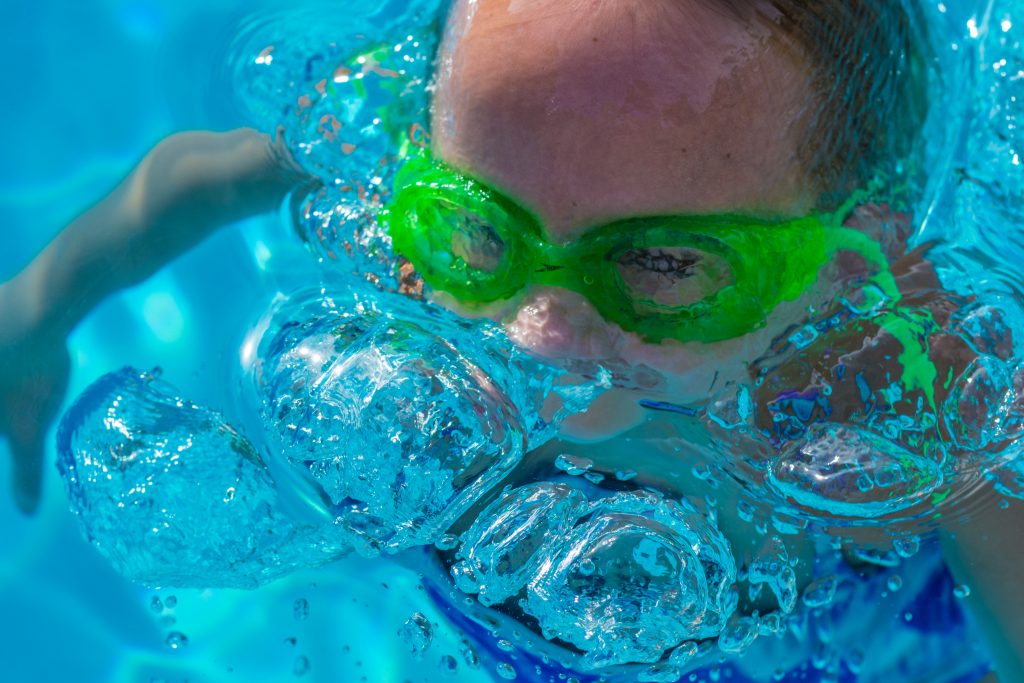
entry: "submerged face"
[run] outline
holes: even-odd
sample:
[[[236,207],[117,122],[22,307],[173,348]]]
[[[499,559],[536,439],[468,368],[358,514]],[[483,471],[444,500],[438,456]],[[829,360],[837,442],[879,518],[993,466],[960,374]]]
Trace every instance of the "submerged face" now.
[[[806,141],[803,112],[813,99],[810,71],[799,50],[780,33],[769,3],[755,2],[738,11],[709,0],[477,0],[458,3],[443,51],[432,129],[434,153],[449,164],[498,188],[538,216],[550,241],[568,244],[595,227],[619,219],[645,215],[737,213],[763,217],[794,217],[809,213],[819,192],[798,162],[798,150]],[[598,359],[641,370],[636,381],[669,389],[676,401],[706,395],[715,375],[725,381],[730,366],[742,373],[742,359],[762,350],[778,326],[714,344],[669,340],[653,345],[601,318],[584,298],[563,288],[535,286],[512,299],[489,307],[485,314],[504,320],[515,341],[546,355]],[[782,304],[771,316],[793,322],[793,305]]]

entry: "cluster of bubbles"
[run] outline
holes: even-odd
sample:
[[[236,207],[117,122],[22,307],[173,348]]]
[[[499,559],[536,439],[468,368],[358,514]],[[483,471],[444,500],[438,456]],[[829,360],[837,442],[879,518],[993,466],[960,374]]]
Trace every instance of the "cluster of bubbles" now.
[[[457,586],[466,593],[477,593],[481,602],[491,606],[517,597],[520,608],[536,621],[546,638],[562,640],[586,654],[579,663],[589,669],[632,663],[657,663],[668,650],[676,671],[696,652],[694,641],[719,636],[737,604],[735,559],[721,532],[685,500],[674,500],[652,491],[628,491],[590,501],[583,492],[564,483],[539,482],[510,489],[478,515],[470,529],[463,534],[452,573]]]
[[[126,369],[103,376],[82,394],[63,417],[58,434],[58,467],[63,477],[72,509],[80,516],[86,536],[126,578],[151,586],[207,586],[252,587],[279,577],[297,567],[324,562],[340,553],[339,539],[325,535],[317,525],[297,521],[282,513],[279,493],[265,463],[251,443],[216,413],[187,401],[157,375]]]
[[[386,297],[367,290],[336,299],[318,291],[281,299],[269,312],[246,343],[250,400],[266,431],[263,451],[213,411],[195,405],[151,375],[127,369],[103,377],[83,393],[63,417],[59,434],[59,461],[73,510],[79,514],[88,537],[124,575],[151,586],[254,586],[301,566],[316,565],[352,551],[368,557],[431,543],[520,462],[525,452],[550,440],[563,418],[587,405],[606,379],[574,383],[563,372],[524,355],[493,325],[465,321],[416,300],[399,297],[388,306]],[[557,396],[556,408],[544,403]]]
[[[933,403],[921,388],[907,387],[905,367],[892,372],[862,372],[847,366],[848,356],[824,353],[836,342],[827,335],[844,333],[869,320],[871,316],[851,316],[843,326],[828,328],[828,322],[805,326],[777,344],[774,356],[765,360],[757,383],[726,386],[695,412],[714,437],[706,449],[713,464],[742,478],[756,498],[767,493],[777,509],[813,521],[852,526],[876,526],[898,522],[922,522],[937,510],[970,512],[963,504],[987,478],[995,481],[1003,495],[1023,496],[1021,488],[1012,483],[1019,475],[1018,442],[1024,422],[1024,369],[1011,359],[974,351],[978,356],[965,365],[941,368],[947,379]],[[982,342],[963,327],[932,331],[932,340],[945,338],[965,349],[983,349]],[[826,331],[813,342],[807,342],[808,329]]]
[[[487,492],[507,476],[529,450],[549,440],[564,417],[583,408],[600,388],[600,378],[573,386],[563,372],[539,362],[512,345],[497,326],[467,320],[414,299],[367,289],[333,298],[317,290],[285,298],[270,310],[246,345],[262,423],[269,427],[275,451],[313,483],[330,516],[349,531],[360,553],[367,556],[433,542]],[[544,402],[556,395],[561,405],[553,411]]]
[[[240,106],[258,128],[281,132],[295,160],[320,182],[320,187],[306,195],[297,195],[293,206],[296,231],[314,253],[329,266],[325,273],[360,274],[391,288],[397,287],[393,256],[388,253],[390,241],[376,219],[390,191],[393,174],[410,147],[426,146],[430,83],[442,27],[444,4],[438,0],[392,1],[379,4],[363,2],[317,8],[315,12],[297,12],[260,18],[241,30],[235,46],[234,79],[249,86],[238,90]]]

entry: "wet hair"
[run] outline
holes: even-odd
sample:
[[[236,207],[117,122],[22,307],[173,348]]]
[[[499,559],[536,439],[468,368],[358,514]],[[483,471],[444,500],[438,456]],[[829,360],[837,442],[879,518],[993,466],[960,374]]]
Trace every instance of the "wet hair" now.
[[[825,191],[821,204],[834,206],[840,203],[854,190],[876,180],[890,186],[902,184],[915,143],[914,133],[924,120],[926,108],[923,43],[915,33],[923,26],[912,6],[899,0],[769,0],[780,16],[777,20],[782,31],[797,44],[811,64],[816,100],[804,110],[805,124],[811,138],[803,149],[801,162]],[[735,5],[743,0],[718,0]]]

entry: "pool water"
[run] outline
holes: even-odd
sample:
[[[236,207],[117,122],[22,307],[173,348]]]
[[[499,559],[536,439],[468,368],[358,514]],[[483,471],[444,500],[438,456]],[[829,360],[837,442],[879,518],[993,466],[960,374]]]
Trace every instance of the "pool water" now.
[[[0,608],[8,617],[0,632],[1,680],[17,683],[71,681],[120,683],[314,680],[319,681],[400,681],[441,676],[443,652],[457,655],[462,645],[452,630],[437,626],[429,655],[418,661],[397,633],[417,611],[441,624],[415,574],[390,563],[342,562],[327,570],[300,572],[257,591],[153,591],[126,582],[83,540],[51,461],[47,466],[44,499],[36,518],[24,519],[12,504],[6,446],[0,446],[2,500],[0,504]],[[0,220],[6,245],[0,261],[0,280],[11,276],[68,221],[106,192],[163,136],[181,129],[231,127],[245,123],[228,95],[227,47],[245,16],[296,7],[290,2],[102,0],[94,3],[15,3],[4,8],[0,42],[5,64],[0,84],[20,105],[4,107],[0,117],[9,132],[0,144]],[[243,332],[265,306],[273,284],[258,256],[273,247],[278,272],[288,272],[290,256],[305,265],[308,257],[273,216],[222,232],[147,282],[107,301],[77,330],[70,344],[75,365],[68,397],[74,397],[99,376],[126,363],[143,368],[161,367],[192,400],[223,409],[232,402],[230,386],[210,378],[237,358]],[[489,680],[482,672],[468,669],[460,656],[459,680]],[[221,307],[208,295],[214,279],[217,285]]]
[[[484,681],[510,677],[510,660],[527,681],[535,664],[526,655],[519,658],[452,607],[444,585],[420,578],[421,561],[345,560],[317,570],[301,570],[254,591],[143,589],[124,580],[82,538],[56,474],[49,467],[44,503],[36,520],[21,519],[9,502],[0,506],[5,546],[0,601],[9,619],[0,646],[6,665],[3,680],[22,681],[336,681]],[[231,89],[235,78],[230,49],[254,12],[302,12],[291,3],[166,3],[108,1],[87,9],[48,3],[14,8],[0,32],[10,65],[2,85],[29,104],[4,110],[8,134],[0,159],[0,217],[8,224],[9,246],[0,264],[0,279],[10,276],[66,222],[116,183],[154,142],[170,132],[190,128],[224,128],[248,122]],[[247,328],[261,315],[272,292],[301,283],[312,261],[281,217],[270,216],[222,232],[148,281],[104,303],[75,333],[70,343],[75,367],[68,396],[75,397],[101,375],[124,365],[161,369],[183,396],[235,419],[243,408],[223,368],[236,366]],[[962,3],[955,8],[931,9],[962,30],[960,51],[978,53],[971,40],[986,40],[990,30],[1013,36],[1006,23],[1015,2],[996,9],[985,3]],[[951,249],[947,278],[1004,300],[1012,315],[1017,279],[1010,273],[978,283],[969,282],[960,251]],[[932,211],[924,235],[946,236],[959,226],[944,203],[955,190],[936,180],[925,199]],[[969,136],[945,146],[972,171],[992,172],[977,149],[980,140]],[[969,652],[975,647],[954,603],[930,615],[947,623]],[[929,609],[890,597],[888,606],[908,621],[925,619]],[[943,75],[953,80],[980,66],[967,59]],[[309,10],[337,20],[343,9],[319,2]],[[950,586],[915,586],[923,594],[945,595]],[[944,102],[959,118],[972,115],[967,105]],[[986,211],[986,196],[956,204]],[[714,676],[741,680],[741,674],[728,667]],[[996,151],[1013,167],[1013,149]],[[965,682],[978,672],[977,666],[965,669]],[[844,681],[857,678],[847,666]]]

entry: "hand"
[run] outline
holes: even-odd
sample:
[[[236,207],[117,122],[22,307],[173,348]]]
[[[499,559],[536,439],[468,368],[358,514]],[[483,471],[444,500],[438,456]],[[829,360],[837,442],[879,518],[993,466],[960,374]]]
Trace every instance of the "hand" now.
[[[0,438],[7,438],[13,459],[13,491],[16,504],[26,514],[32,514],[38,506],[41,493],[42,469],[48,430],[62,403],[68,382],[70,361],[64,337],[32,325],[30,316],[25,314],[25,297],[14,296],[12,283],[0,284],[0,320],[5,321],[0,328]]]

